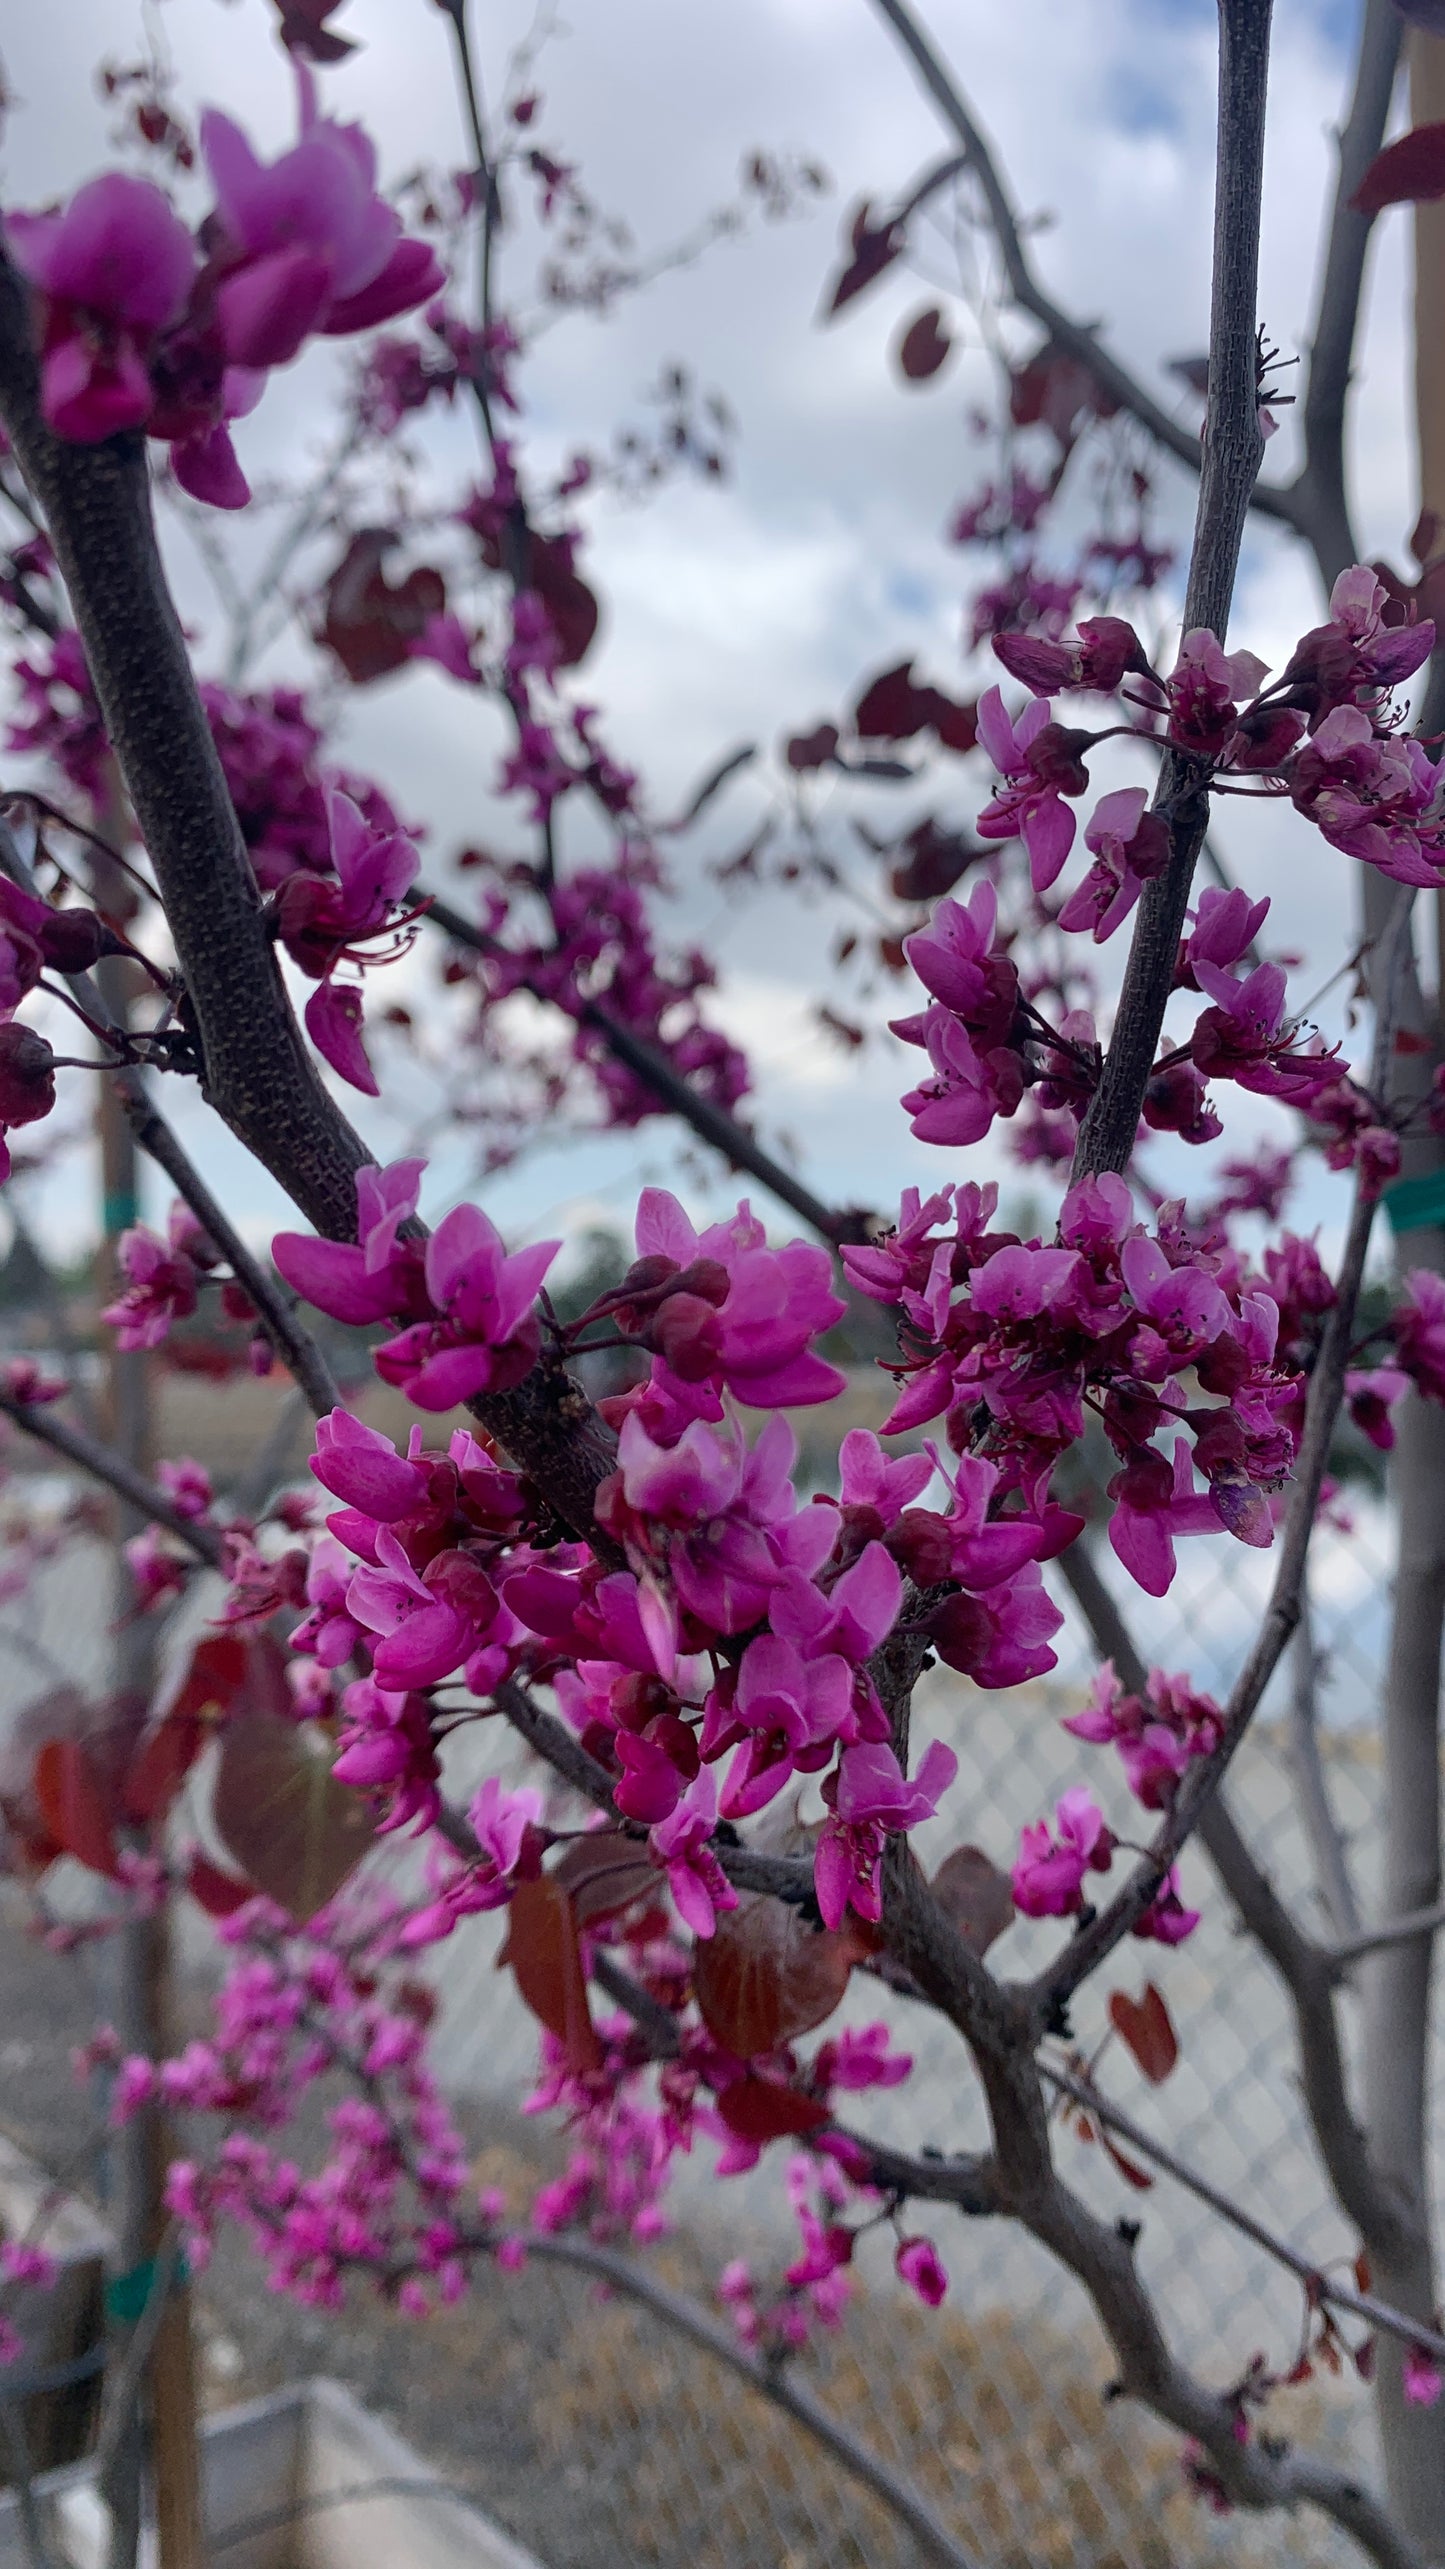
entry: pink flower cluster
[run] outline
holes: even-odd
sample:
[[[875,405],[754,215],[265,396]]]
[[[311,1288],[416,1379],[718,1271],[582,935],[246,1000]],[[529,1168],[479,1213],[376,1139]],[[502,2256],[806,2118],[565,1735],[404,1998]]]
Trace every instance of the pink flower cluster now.
[[[649,1190],[639,1210],[635,1267],[595,1308],[652,1357],[647,1379],[606,1405],[620,1431],[617,1470],[598,1492],[597,1514],[627,1566],[609,1569],[579,1545],[539,1547],[525,1489],[461,1431],[444,1456],[423,1452],[416,1432],[408,1456],[342,1410],[321,1423],[312,1471],[342,1503],[308,1573],[312,1609],[293,1642],[330,1669],[360,1654],[369,1671],[346,1686],[340,1775],[380,1795],[392,1826],[436,1812],[436,1757],[427,1689],[457,1674],[484,1699],[507,1675],[550,1680],[567,1717],[613,1778],[616,1808],[649,1828],[681,1913],[703,1935],[733,1899],[709,1845],[715,1825],[762,1809],[796,1776],[819,1775],[830,1812],[815,1865],[824,1917],[878,1916],[878,1868],[886,1832],[916,1826],[953,1777],[952,1753],[935,1744],[910,1785],[900,1771],[866,1664],[898,1616],[904,1568],[958,1585],[961,1610],[939,1645],[993,1684],[1053,1663],[1045,1641],[1060,1620],[1039,1586],[1037,1560],[1078,1529],[1062,1512],[992,1522],[997,1473],[983,1460],[966,1460],[945,1513],[913,1506],[933,1468],[923,1456],[892,1465],[864,1431],[846,1439],[841,1502],[800,1507],[793,1485],[794,1437],[776,1416],[750,1448],[726,1403],[773,1409],[830,1400],[843,1381],[812,1344],[841,1314],[825,1253],[797,1242],[773,1250],[749,1209],[699,1235],[672,1198]],[[409,1322],[376,1352],[378,1370],[424,1408],[442,1409],[514,1380],[537,1359],[535,1295],[553,1246],[507,1256],[485,1216],[460,1207],[425,1245],[404,1235],[421,1176],[415,1161],[360,1177],[357,1246],[281,1234],[274,1255],[285,1279],[340,1320]],[[440,1880],[427,1932],[490,1900],[517,1860],[481,1831],[490,1857]]]
[[[250,495],[230,437],[230,423],[256,406],[270,370],[291,362],[311,336],[347,337],[418,306],[439,288],[442,273],[429,246],[403,237],[398,216],[376,193],[376,156],[363,131],[319,116],[310,72],[300,64],[300,135],[274,163],[262,163],[232,119],[213,109],[201,121],[201,146],[216,199],[195,237],[150,181],[111,172],[82,187],[64,210],[6,216],[6,244],[36,295],[43,409],[56,433],[85,443],[137,429],[169,444],[176,477],[191,494],[221,508],[239,508]]]
[[[1012,719],[995,687],[978,705],[979,735],[1003,781],[977,823],[984,839],[1022,838],[1038,895],[1054,886],[1073,847],[1077,819],[1071,805],[1088,791],[1088,753],[1102,735],[1057,721],[1049,698],[1057,691],[1122,696],[1138,724],[1194,761],[1209,781],[1220,774],[1261,791],[1284,792],[1331,844],[1405,883],[1438,888],[1445,870],[1445,811],[1435,767],[1422,744],[1400,737],[1387,699],[1430,658],[1434,624],[1409,620],[1373,571],[1356,564],[1335,580],[1328,622],[1302,637],[1278,681],[1266,687],[1266,666],[1247,650],[1227,654],[1216,636],[1202,629],[1185,634],[1173,672],[1157,676],[1132,625],[1114,616],[1086,619],[1073,643],[1015,631],[994,636],[995,654],[1035,699]],[[1059,926],[1107,938],[1128,915],[1142,887],[1167,861],[1167,831],[1139,788],[1106,795],[1085,832],[1093,869],[1056,914]]]
[[[1037,1918],[1075,1915],[1085,1912],[1085,1882],[1091,1872],[1108,1873],[1117,1845],[1087,1787],[1074,1787],[1059,1798],[1052,1830],[1046,1821],[1024,1827],[1011,1880],[1015,1905],[1023,1914]],[[1131,1930],[1136,1937],[1172,1945],[1185,1941],[1198,1925],[1200,1914],[1183,1906],[1175,1871],[1171,1868]]]
[[[898,1310],[904,1350],[889,1433],[943,1415],[954,1450],[986,1459],[1037,1525],[1054,1465],[1084,1432],[1086,1408],[1098,1414],[1120,1460],[1109,1530],[1112,1547],[1141,1586],[1163,1595],[1175,1574],[1174,1538],[1226,1528],[1242,1541],[1266,1546],[1273,1536],[1269,1494],[1287,1477],[1296,1447],[1299,1381],[1278,1359],[1279,1309],[1272,1292],[1224,1245],[1200,1247],[1175,1206],[1164,1208],[1152,1235],[1135,1218],[1129,1188],[1115,1176],[1080,1182],[1065,1197],[1055,1243],[1025,1242],[991,1229],[998,1190],[970,1185],[904,1201],[898,1229],[877,1247],[844,1248],[844,1264],[860,1290]],[[1033,1557],[1046,1557],[1051,1543],[1041,1532]]]

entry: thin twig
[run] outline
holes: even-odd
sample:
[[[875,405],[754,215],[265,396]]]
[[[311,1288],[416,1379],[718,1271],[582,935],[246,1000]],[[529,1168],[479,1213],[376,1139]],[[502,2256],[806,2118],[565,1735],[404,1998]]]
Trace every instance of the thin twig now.
[[[1410,2319],[1408,2315],[1368,2293],[1332,2281],[1324,2271],[1248,2212],[1234,2196],[1213,2185],[1101,2094],[1092,2081],[1042,2060],[1039,2069],[1046,2082],[1072,2099],[1235,2228],[1299,2278],[1313,2301],[1346,2310],[1384,2332],[1445,2360],[1445,2336]]]
[[[1376,1207],[1376,1198],[1363,1176],[1358,1185],[1347,1239],[1311,1377],[1293,1490],[1269,1602],[1257,1638],[1231,1693],[1219,1745],[1187,1772],[1142,1863],[1107,1907],[1079,1933],[1033,1985],[1045,2018],[1081,1984],[1140,1918],[1215,1794],[1297,1624],[1303,1578],[1352,1343],[1355,1313]],[[1382,946],[1383,984],[1377,1018],[1370,1084],[1374,1096],[1387,1098],[1399,993],[1407,950],[1414,893],[1401,888]]]
[[[221,1531],[182,1513],[171,1499],[113,1449],[54,1415],[49,1406],[23,1403],[10,1394],[0,1390],[0,1412],[28,1434],[116,1492],[140,1514],[163,1526],[209,1566],[221,1568],[225,1556]]]
[[[1334,1965],[1343,1966],[1368,1954],[1433,1934],[1445,1924],[1445,1900],[1384,1922],[1373,1928],[1364,1928],[1341,1939],[1326,1949]]]
[[[1288,1751],[1303,1823],[1313,1859],[1320,1894],[1333,1935],[1346,1937],[1357,1931],[1361,1923],[1344,1843],[1331,1805],[1321,1750],[1318,1711],[1319,1654],[1315,1643],[1307,1567],[1301,1583],[1300,1617],[1291,1650],[1292,1666],[1288,1732]]]
[[[874,6],[895,32],[943,118],[958,139],[977,180],[998,247],[1012,303],[1040,323],[1052,342],[1075,357],[1116,405],[1131,415],[1161,447],[1197,474],[1201,465],[1200,440],[1146,391],[1126,367],[1101,344],[1096,329],[1069,316],[1040,285],[1028,258],[1018,217],[995,158],[952,72],[904,0],[874,0]],[[1302,503],[1297,489],[1254,485],[1248,505],[1301,531]],[[1252,0],[1266,20],[1267,8]]]
[[[571,1020],[595,1031],[609,1049],[656,1097],[735,1167],[754,1176],[831,1245],[867,1237],[867,1217],[857,1211],[831,1209],[789,1170],[779,1163],[737,1119],[702,1093],[650,1042],[638,1035],[600,1001],[582,999],[575,1011],[565,1011]],[[482,956],[497,953],[498,946],[448,902],[423,894],[427,917],[455,942]]]
[[[1221,0],[1218,141],[1207,412],[1194,533],[1184,603],[1184,626],[1226,636],[1242,538],[1264,444],[1260,426],[1256,308],[1271,0]],[[1153,809],[1170,827],[1170,854],[1165,871],[1147,885],[1141,897],[1111,1038],[1097,1087],[1080,1131],[1071,1174],[1075,1179],[1128,1168],[1169,996],[1186,909],[1211,810],[1207,764],[1171,748],[1163,760]]]

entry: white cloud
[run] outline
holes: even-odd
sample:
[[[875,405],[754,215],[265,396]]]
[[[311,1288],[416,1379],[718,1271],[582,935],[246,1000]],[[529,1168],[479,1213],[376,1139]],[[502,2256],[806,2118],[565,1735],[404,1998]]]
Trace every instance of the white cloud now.
[[[859,676],[915,650],[942,683],[964,682],[957,647],[966,565],[942,540],[950,509],[977,470],[964,415],[985,376],[976,350],[926,393],[900,389],[886,355],[899,320],[927,297],[917,276],[895,275],[831,329],[814,326],[842,209],[864,193],[885,201],[944,147],[938,120],[880,18],[861,0],[737,0],[725,10],[658,9],[654,0],[591,0],[541,62],[545,135],[580,160],[588,186],[648,243],[678,235],[731,189],[744,146],[799,147],[831,167],[838,191],[817,219],[756,232],[622,304],[607,322],[570,321],[547,332],[521,376],[540,442],[550,455],[610,433],[673,356],[722,389],[742,424],[735,481],[721,489],[677,485],[645,510],[606,503],[593,513],[588,560],[605,598],[605,636],[578,692],[601,703],[620,754],[641,767],[665,812],[727,746],[775,737],[846,703]],[[1174,397],[1162,361],[1203,346],[1207,320],[1213,107],[1212,10],[1131,0],[929,0],[925,14],[997,143],[1021,209],[1057,218],[1032,241],[1039,269],[1064,302],[1099,323],[1162,399]],[[762,1124],[792,1127],[820,1187],[883,1201],[942,1162],[912,1145],[894,1104],[905,1066],[892,1048],[849,1061],[808,1033],[806,1011],[836,921],[774,898],[723,896],[695,871],[680,887],[679,927],[718,933],[734,981],[722,1011],[758,1056]],[[1287,355],[1305,341],[1346,67],[1330,15],[1305,0],[1278,8],[1260,309]],[[345,755],[372,766],[441,852],[486,832],[516,834],[491,795],[500,731],[491,711],[426,673],[350,700],[341,729]],[[63,46],[54,7],[14,13],[6,65],[19,104],[4,144],[4,201],[38,202],[103,165],[105,118],[87,87],[90,62],[138,49],[142,13],[115,0],[66,0]],[[377,132],[387,170],[464,159],[442,13],[413,0],[352,0],[345,21],[364,49],[327,81],[327,98]],[[1359,364],[1352,460],[1364,544],[1397,557],[1414,512],[1406,400],[1404,220],[1382,225]],[[261,0],[152,10],[190,97],[219,99],[272,149],[292,130],[290,83]],[[1278,929],[1291,942],[1338,954],[1349,938],[1354,870],[1286,816],[1230,809],[1220,839],[1275,901]],[[1251,534],[1234,631],[1277,659],[1318,608],[1308,568],[1276,533]],[[275,381],[242,438],[253,469],[276,469],[319,445],[328,366],[316,358]],[[606,1200],[676,1153],[664,1135],[589,1142],[576,1167],[576,1194]],[[480,15],[488,90],[495,96],[505,47],[531,22],[531,0],[501,0]],[[496,1191],[509,1218],[528,1222],[559,1194],[556,1156]],[[1186,542],[1193,494],[1183,471],[1160,467],[1162,519]],[[719,813],[713,838],[725,847],[757,804],[746,785]],[[442,429],[448,467],[469,470],[466,421]],[[1298,431],[1288,412],[1268,468],[1288,474]],[[245,1211],[262,1219],[269,1193],[236,1170]],[[203,594],[189,562],[182,577],[185,612],[200,612]],[[507,260],[528,262],[521,207]]]

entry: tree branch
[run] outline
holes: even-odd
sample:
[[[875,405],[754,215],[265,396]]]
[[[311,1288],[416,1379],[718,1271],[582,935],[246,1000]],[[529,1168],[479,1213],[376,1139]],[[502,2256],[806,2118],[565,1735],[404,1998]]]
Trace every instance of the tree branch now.
[[[1122,1890],[1035,1981],[1035,1995],[1047,2018],[1132,1928],[1212,1800],[1298,1620],[1301,1589],[1332,1435],[1341,1402],[1358,1298],[1376,1205],[1362,1181],[1357,1187],[1350,1228],[1310,1382],[1294,1486],[1270,1598],[1259,1633],[1229,1698],[1219,1747],[1188,1770],[1146,1856]],[[1377,1016],[1370,1085],[1375,1096],[1387,1097],[1399,990],[1408,943],[1413,892],[1400,889],[1382,948],[1383,990]]]
[[[1303,2086],[1311,2125],[1337,2200],[1371,2246],[1393,2241],[1398,2233],[1397,2208],[1371,2166],[1367,2141],[1353,2113],[1336,2007],[1337,1949],[1326,1949],[1302,1931],[1242,1836],[1221,1791],[1206,1805],[1199,1822],[1199,1835],[1240,1920],[1277,1971],[1294,2009]],[[1147,1674],[1122,1613],[1082,1540],[1061,1557],[1059,1566],[1097,1643],[1131,1693],[1143,1693]]]
[[[1366,1955],[1433,1934],[1445,1924],[1445,1902],[1437,1902],[1432,1906],[1419,1909],[1371,1928],[1363,1928],[1328,1947],[1329,1959],[1339,1969]]]
[[[103,716],[155,874],[194,1012],[203,1058],[203,1094],[326,1238],[355,1237],[355,1176],[370,1156],[319,1078],[292,1011],[156,547],[142,438],[131,434],[88,445],[55,438],[41,416],[27,294],[13,267],[0,255],[0,409],[30,490],[41,506],[70,597]],[[594,1492],[615,1462],[615,1438],[562,1370],[540,1366],[513,1390],[480,1396],[473,1412],[540,1487],[563,1524],[582,1539],[594,1538]]]
[[[838,1211],[827,1206],[798,1178],[774,1158],[734,1116],[698,1091],[655,1046],[639,1036],[600,1001],[583,999],[568,1019],[596,1031],[609,1051],[633,1073],[669,1111],[675,1113],[734,1167],[754,1176],[831,1245],[868,1238],[867,1215],[855,1210]],[[494,955],[500,948],[450,903],[422,892],[426,916],[454,942],[481,956]]]
[[[956,2541],[909,2483],[858,2441],[784,2365],[747,2353],[727,2330],[709,2318],[696,2304],[615,2251],[552,2233],[524,2233],[521,2240],[529,2257],[575,2268],[639,2303],[812,2433],[849,2475],[867,2488],[908,2528],[925,2556],[949,2569],[984,2569],[979,2557]],[[462,2248],[491,2248],[491,2238],[462,2238]]]
[[[1300,509],[1295,526],[1311,545],[1326,591],[1340,572],[1358,559],[1345,481],[1344,432],[1365,261],[1372,224],[1351,202],[1367,167],[1381,148],[1397,73],[1404,24],[1395,0],[1365,0],[1352,104],[1339,138],[1339,163],[1302,415],[1305,463],[1293,495]]]
[[[1122,363],[1100,344],[1096,329],[1067,315],[1038,282],[1025,249],[1018,217],[995,158],[955,78],[904,0],[874,0],[874,6],[894,31],[948,127],[955,134],[978,181],[1014,305],[1036,320],[1055,343],[1079,360],[1116,405],[1133,417],[1159,445],[1196,474],[1201,470],[1200,440],[1155,400]],[[1254,486],[1247,505],[1303,533],[1303,501],[1297,487]],[[1268,9],[1255,0],[1252,14],[1267,23]]]
[[[171,1499],[113,1449],[55,1416],[49,1407],[25,1403],[0,1390],[0,1412],[31,1436],[116,1492],[139,1513],[169,1530],[202,1562],[217,1569],[223,1566],[224,1552],[220,1531],[183,1514]]]
[[[1314,2301],[1347,2311],[1379,2329],[1445,2360],[1445,2335],[1422,2329],[1405,2314],[1372,2295],[1331,2281],[1326,2273],[1252,2215],[1237,2200],[1194,2170],[1099,2092],[1093,2082],[1046,2061],[1040,2063],[1041,2074],[1047,2083],[1072,2099],[1274,2259],[1298,2277]]]
[[[1184,630],[1206,629],[1224,640],[1243,533],[1263,446],[1258,414],[1257,281],[1271,0],[1219,0],[1220,49],[1217,167],[1207,413],[1194,534],[1184,604]],[[1170,991],[1189,895],[1209,819],[1208,769],[1202,761],[1171,749],[1164,756],[1153,808],[1169,825],[1171,848],[1166,870],[1146,885],[1140,900],[1112,1035],[1097,1088],[1079,1133],[1072,1179],[1128,1168]]]

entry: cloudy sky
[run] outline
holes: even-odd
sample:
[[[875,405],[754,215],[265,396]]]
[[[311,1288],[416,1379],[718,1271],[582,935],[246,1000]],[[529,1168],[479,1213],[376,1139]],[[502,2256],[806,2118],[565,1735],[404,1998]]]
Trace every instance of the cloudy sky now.
[[[945,146],[934,112],[871,0],[578,0],[539,58],[540,139],[578,163],[588,188],[647,247],[675,240],[733,192],[741,154],[755,147],[816,158],[834,187],[809,218],[753,230],[596,320],[575,318],[543,334],[520,374],[535,452],[551,460],[635,417],[663,362],[678,360],[725,394],[738,422],[736,469],[724,487],[678,482],[642,508],[605,498],[589,512],[587,565],[605,600],[605,632],[581,687],[662,814],[676,809],[722,751],[745,739],[767,743],[845,707],[862,676],[908,655],[957,693],[987,680],[961,657],[962,559],[943,539],[950,514],[979,471],[965,421],[991,377],[976,346],[924,389],[902,388],[887,353],[901,323],[950,272],[941,236],[829,330],[815,322],[843,214],[859,196],[895,197]],[[1100,323],[1152,390],[1175,398],[1163,361],[1205,345],[1211,200],[1214,9],[1204,0],[923,0],[922,13],[1002,154],[1048,284],[1067,307]],[[960,1173],[912,1143],[894,1104],[911,1059],[884,1043],[853,1062],[820,1045],[808,1018],[832,921],[770,899],[722,898],[698,867],[679,886],[679,930],[715,938],[728,980],[718,1012],[753,1052],[763,1128],[791,1137],[822,1194],[888,1204],[908,1181]],[[182,102],[220,102],[271,152],[293,131],[291,80],[261,0],[51,0],[9,16],[4,63],[13,102],[0,175],[4,203],[41,204],[106,164],[106,121],[90,68],[160,40],[173,56]],[[1323,201],[1358,12],[1353,0],[1278,0],[1260,312],[1286,354],[1307,344]],[[428,828],[435,857],[500,824],[489,790],[500,735],[487,710],[439,675],[419,670],[352,700],[342,746]],[[373,131],[388,175],[465,162],[443,14],[427,0],[351,0],[340,22],[362,49],[324,81],[327,105]],[[1399,560],[1416,511],[1406,372],[1406,221],[1397,213],[1377,229],[1351,461],[1364,549]],[[1220,833],[1239,871],[1275,898],[1275,927],[1326,976],[1349,940],[1354,868],[1286,818],[1233,812]],[[676,1164],[662,1128],[543,1155],[490,1187],[488,1204],[517,1231],[553,1227],[597,1209],[623,1220],[639,1182]],[[1251,535],[1232,637],[1276,661],[1318,610],[1307,565],[1267,530]],[[254,481],[319,452],[326,428],[327,363],[309,359],[273,384],[239,441]],[[487,0],[481,66],[493,94],[531,8]],[[275,1202],[223,1139],[206,1147],[249,1223],[264,1229]],[[887,808],[963,818],[981,797],[973,760],[954,785]],[[1182,471],[1161,468],[1160,533],[1185,539],[1192,496]],[[714,849],[742,840],[763,788],[743,785],[713,822]],[[84,1228],[85,1193],[73,1177],[50,1189],[44,1210],[59,1234]],[[527,289],[534,246],[521,226],[503,268],[502,299]],[[474,469],[461,417],[433,447],[436,472]],[[206,611],[195,561],[178,548],[177,575],[188,616]],[[444,1146],[435,1169],[439,1195],[465,1182],[465,1157]],[[1268,471],[1287,475],[1293,442],[1287,411]]]

